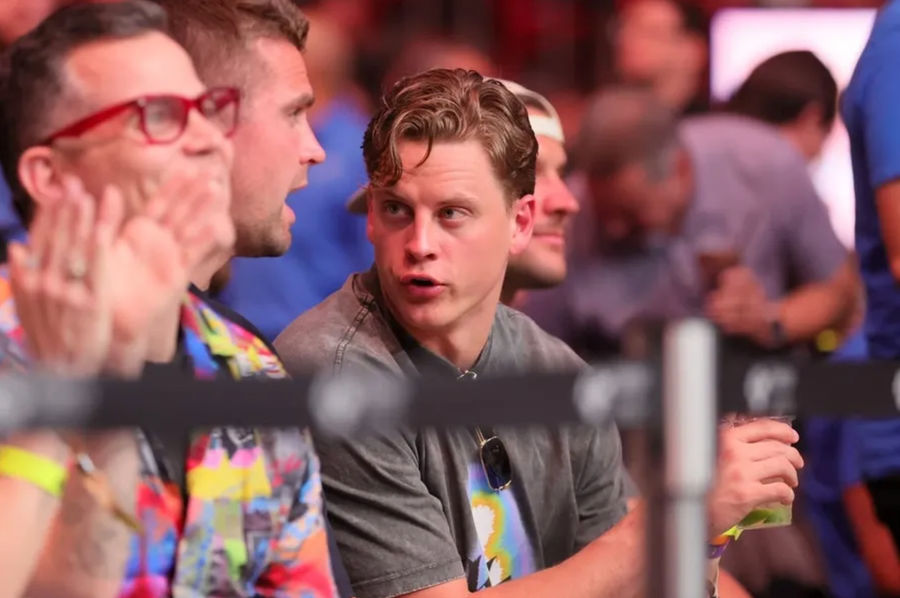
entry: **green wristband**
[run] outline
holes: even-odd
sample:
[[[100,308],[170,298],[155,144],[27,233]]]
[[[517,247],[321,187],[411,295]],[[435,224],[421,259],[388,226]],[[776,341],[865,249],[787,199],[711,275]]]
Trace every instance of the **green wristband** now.
[[[0,476],[15,478],[29,482],[57,498],[61,498],[68,475],[67,468],[53,460],[11,445],[0,445]]]

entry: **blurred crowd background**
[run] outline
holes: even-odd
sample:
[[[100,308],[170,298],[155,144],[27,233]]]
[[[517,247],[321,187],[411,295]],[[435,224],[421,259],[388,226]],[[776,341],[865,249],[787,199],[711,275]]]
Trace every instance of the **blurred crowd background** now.
[[[217,279],[218,295],[273,339],[292,319],[339,288],[350,272],[367,269],[373,260],[363,218],[346,210],[347,200],[367,182],[360,147],[367,121],[383,90],[401,77],[433,67],[464,67],[518,82],[546,96],[559,114],[570,162],[598,173],[595,188],[573,175],[567,179],[583,210],[603,204],[589,199],[592,194],[627,197],[632,205],[670,197],[670,189],[652,181],[642,186],[602,170],[598,157],[604,152],[644,151],[648,160],[665,140],[665,130],[653,129],[655,107],[641,108],[645,95],[625,96],[621,84],[650,93],[660,107],[678,118],[694,119],[705,113],[737,112],[777,127],[795,145],[797,177],[810,177],[816,204],[803,204],[772,226],[796,226],[796,246],[785,252],[798,263],[781,264],[765,238],[729,240],[759,259],[742,256],[770,295],[787,295],[795,286],[826,279],[846,257],[853,264],[854,203],[848,139],[836,109],[835,93],[847,84],[881,3],[873,0],[691,0],[620,0],[297,0],[312,21],[306,59],[317,98],[310,119],[328,158],[310,171],[310,186],[289,200],[298,214],[291,249],[283,258],[237,259]],[[740,541],[725,564],[755,596],[863,598],[878,595],[845,499],[846,477],[836,470],[849,451],[832,422],[811,422],[804,446],[809,462],[793,527]],[[589,268],[572,267],[564,290],[543,300],[562,315],[546,316],[540,293],[521,302],[539,321],[587,355],[602,356],[622,350],[631,308],[647,297],[640,276],[655,277],[652,255],[638,266],[619,261],[615,249],[605,248],[602,279]],[[835,285],[836,316],[784,348],[815,358],[860,355],[862,292],[854,266]],[[699,163],[696,152],[734,153],[733,162],[754,161],[755,152],[771,156],[767,141],[737,126],[693,119],[694,181],[721,167]],[[66,0],[0,0],[0,43],[9,43]],[[762,87],[799,92],[798,108],[758,106],[735,95],[755,67],[779,53],[784,63],[772,63]],[[675,289],[685,280],[673,275],[672,286],[656,289],[642,315],[665,317],[676,303],[689,313],[705,296]],[[0,187],[0,235],[5,241],[25,235],[9,205],[8,192]],[[772,201],[774,191],[749,184],[738,190],[712,182],[706,196],[725,201],[750,189]],[[719,212],[725,221],[748,212],[745,198],[709,213],[714,230]],[[707,234],[696,218],[680,234]],[[718,237],[742,230],[745,221],[711,234]],[[574,210],[560,207],[559,220],[569,224]],[[570,330],[554,329],[558,316],[569,320]],[[679,265],[675,247],[662,263]],[[735,335],[759,342],[756,329]],[[828,232],[815,228],[820,212]],[[597,335],[581,334],[592,321]],[[839,89],[829,91],[830,76]]]

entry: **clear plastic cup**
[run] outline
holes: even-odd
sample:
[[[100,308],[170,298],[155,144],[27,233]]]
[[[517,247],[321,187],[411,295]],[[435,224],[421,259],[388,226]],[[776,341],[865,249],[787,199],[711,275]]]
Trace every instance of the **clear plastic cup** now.
[[[785,505],[781,503],[772,503],[774,504],[760,506],[753,510],[738,523],[737,526],[741,531],[788,526],[792,524],[792,505]],[[738,416],[728,419],[732,425],[737,426],[762,418],[749,416]],[[764,419],[771,419],[791,425],[795,418],[791,416],[765,416]]]

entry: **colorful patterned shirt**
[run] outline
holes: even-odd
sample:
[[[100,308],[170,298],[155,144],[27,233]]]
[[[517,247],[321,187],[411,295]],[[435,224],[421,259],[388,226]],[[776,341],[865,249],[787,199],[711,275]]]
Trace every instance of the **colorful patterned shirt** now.
[[[183,492],[156,439],[139,432],[143,471],[135,508],[144,530],[133,538],[121,598],[159,598],[170,595],[179,598],[216,597],[331,598],[337,595],[331,569],[324,519],[319,466],[308,432],[295,429],[272,430],[220,428],[191,434],[185,468]],[[186,296],[181,309],[180,349],[196,378],[284,378],[286,373],[274,351],[252,331],[252,326],[216,307],[194,290]],[[0,269],[0,369],[25,369],[27,362],[23,331],[17,320],[5,269]]]

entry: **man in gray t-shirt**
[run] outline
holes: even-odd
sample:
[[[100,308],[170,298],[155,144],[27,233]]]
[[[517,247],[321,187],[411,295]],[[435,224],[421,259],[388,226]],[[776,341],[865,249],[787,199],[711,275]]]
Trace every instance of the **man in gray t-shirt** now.
[[[464,385],[500,373],[574,370],[584,365],[566,345],[541,331],[529,318],[498,303],[508,261],[527,247],[533,227],[536,142],[524,106],[497,81],[484,81],[478,73],[437,69],[402,80],[387,94],[366,133],[363,148],[371,183],[368,193],[368,235],[375,248],[375,267],[371,273],[352,276],[341,290],[294,322],[275,341],[282,358],[292,372],[320,369],[343,374],[380,372],[401,376],[447,376]],[[401,431],[345,441],[319,440],[324,486],[334,532],[358,597],[461,598],[478,589],[490,596],[595,598],[638,595],[643,581],[644,530],[642,506],[625,515],[620,442],[615,425],[589,429],[486,429]],[[791,501],[801,460],[790,444],[798,438],[788,426],[770,420],[737,428],[725,438],[728,466],[710,500],[710,534],[722,533],[759,504]]]
[[[831,329],[842,335],[853,322],[860,291],[851,256],[838,240],[808,174],[804,158],[775,127],[745,117],[721,114],[689,118],[679,123],[645,91],[613,88],[598,96],[588,113],[576,156],[577,169],[573,184],[584,209],[577,222],[568,280],[562,288],[532,295],[524,309],[544,328],[566,340],[582,354],[603,353],[606,347],[613,349],[631,323],[641,320],[660,320],[703,314],[717,322],[724,331],[763,349],[777,349],[814,340],[819,333]]]

